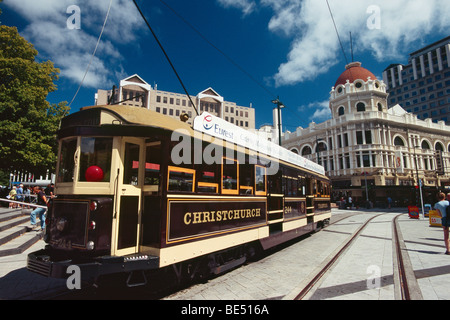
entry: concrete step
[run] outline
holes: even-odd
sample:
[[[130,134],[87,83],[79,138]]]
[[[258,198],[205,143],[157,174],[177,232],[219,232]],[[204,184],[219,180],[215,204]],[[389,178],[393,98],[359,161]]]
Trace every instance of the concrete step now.
[[[13,217],[5,221],[1,222],[0,223],[0,236],[1,234],[1,233],[10,229],[14,227],[25,223],[28,222],[29,225],[30,223],[30,219],[29,215],[25,216],[24,215],[20,215],[20,216]]]
[[[35,230],[30,232],[26,232],[6,243],[0,246],[0,257],[24,253],[23,252],[38,241],[42,239],[43,235],[41,231],[36,232]]]
[[[16,209],[11,209],[7,211],[0,212],[0,223],[13,219],[17,217],[22,216],[29,215],[28,211],[26,212],[22,212],[22,210]]]
[[[5,209],[0,211],[0,257],[18,254],[23,252],[32,245],[41,239],[44,234],[40,231],[30,231],[30,216],[29,214],[30,210],[21,210]],[[38,219],[38,225],[40,223]]]

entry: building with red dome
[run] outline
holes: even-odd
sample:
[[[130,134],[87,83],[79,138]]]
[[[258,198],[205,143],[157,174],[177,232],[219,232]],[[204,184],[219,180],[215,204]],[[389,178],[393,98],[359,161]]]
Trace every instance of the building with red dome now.
[[[386,206],[388,196],[399,206],[419,204],[419,193],[416,188],[421,180],[424,203],[435,204],[435,195],[438,189],[450,189],[450,127],[443,122],[433,123],[431,119],[421,120],[398,105],[388,109],[388,96],[386,84],[371,72],[361,66],[361,62],[354,62],[346,66],[330,91],[329,105],[332,119],[319,124],[312,122],[307,129],[300,127],[294,132],[285,132],[282,145],[292,151],[323,165],[328,175],[332,180],[335,200],[351,195],[355,202],[360,205],[370,204],[379,207]]]

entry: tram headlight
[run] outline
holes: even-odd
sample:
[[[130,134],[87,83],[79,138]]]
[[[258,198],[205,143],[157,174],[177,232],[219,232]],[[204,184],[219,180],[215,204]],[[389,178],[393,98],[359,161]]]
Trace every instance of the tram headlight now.
[[[86,246],[86,249],[89,250],[93,250],[95,245],[94,246],[94,242],[93,241],[89,241]]]

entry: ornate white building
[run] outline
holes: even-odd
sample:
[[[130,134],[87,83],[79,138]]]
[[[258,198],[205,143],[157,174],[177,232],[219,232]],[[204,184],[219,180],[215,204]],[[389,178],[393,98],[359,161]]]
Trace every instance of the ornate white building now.
[[[431,119],[419,120],[416,115],[407,112],[398,105],[388,110],[386,86],[384,82],[379,80],[368,70],[362,67],[359,61],[346,65],[346,69],[337,80],[330,93],[330,105],[332,119],[320,124],[311,123],[308,128],[299,128],[294,132],[286,132],[282,144],[288,149],[323,165],[332,180],[336,198],[350,194],[353,198],[362,203],[369,199],[374,205],[383,206],[389,196],[400,205],[417,203],[419,180],[422,183],[425,203],[434,203],[436,190],[450,188],[450,126],[446,126],[444,122],[433,123]]]

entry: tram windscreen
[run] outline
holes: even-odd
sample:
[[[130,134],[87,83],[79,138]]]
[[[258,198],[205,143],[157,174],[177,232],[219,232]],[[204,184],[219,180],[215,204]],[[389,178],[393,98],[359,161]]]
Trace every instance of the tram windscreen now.
[[[110,182],[111,162],[113,138],[86,137],[81,138],[80,159],[80,166],[79,181],[102,182]],[[101,174],[97,173],[94,177],[99,179],[90,179],[88,173],[92,167],[97,167],[101,169]]]
[[[77,145],[77,138],[73,139],[63,140],[61,143],[61,149],[60,153],[59,164],[58,177],[57,182],[73,182],[74,168],[74,155],[76,151]]]

